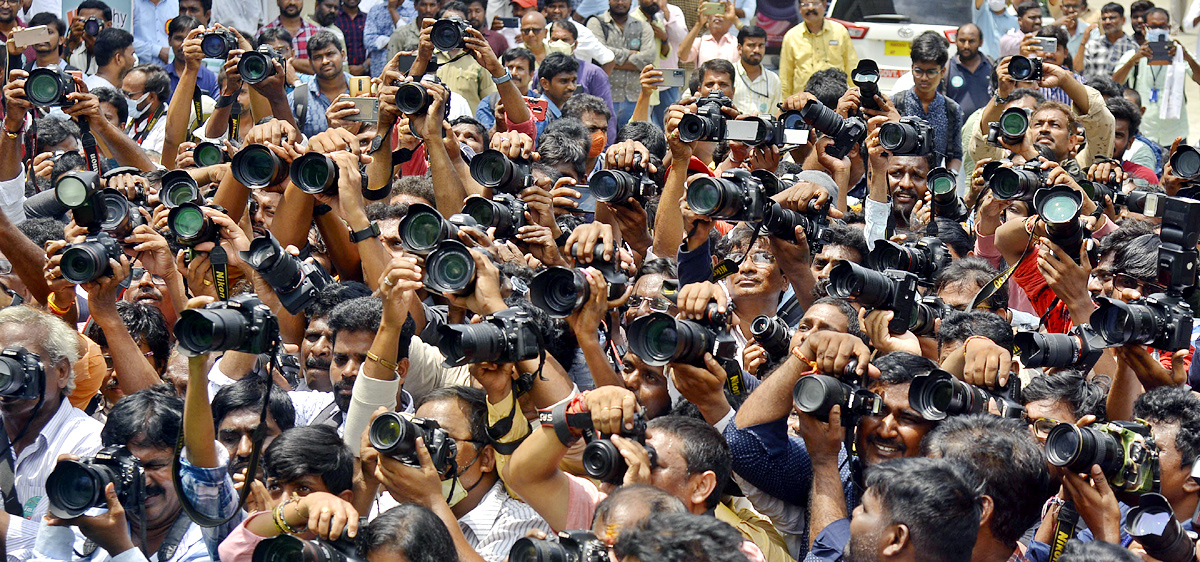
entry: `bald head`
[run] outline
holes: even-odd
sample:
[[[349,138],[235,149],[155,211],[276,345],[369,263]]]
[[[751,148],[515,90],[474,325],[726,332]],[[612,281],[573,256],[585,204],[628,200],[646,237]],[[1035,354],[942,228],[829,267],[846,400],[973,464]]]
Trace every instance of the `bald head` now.
[[[530,11],[521,18],[521,24],[522,28],[531,28],[536,27],[540,29],[543,29],[547,27],[547,21],[545,17],[541,12],[535,11]]]

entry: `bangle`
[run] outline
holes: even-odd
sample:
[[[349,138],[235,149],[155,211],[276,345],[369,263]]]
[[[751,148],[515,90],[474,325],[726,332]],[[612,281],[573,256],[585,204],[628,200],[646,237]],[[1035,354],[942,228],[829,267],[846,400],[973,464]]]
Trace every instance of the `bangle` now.
[[[47,306],[53,313],[59,316],[62,316],[66,314],[75,306],[75,302],[71,302],[64,308],[57,305],[54,298],[55,293],[50,293],[47,298]]]
[[[1034,237],[1034,230],[1036,226],[1039,215],[1033,215],[1025,219],[1025,229],[1027,233],[1030,237]]]
[[[382,358],[370,351],[369,350],[366,356],[368,360],[376,362],[381,366],[394,372],[398,372],[399,364]]]
[[[296,498],[292,496],[276,507],[273,513],[273,519],[278,529],[283,533],[292,535],[297,534],[299,530],[292,528],[287,522],[283,514],[284,508],[290,503],[294,502]]]
[[[977,339],[981,339],[991,341],[987,336],[976,334],[978,335],[973,335],[967,338],[964,342],[962,348],[965,357],[966,353],[968,344],[973,340]]]

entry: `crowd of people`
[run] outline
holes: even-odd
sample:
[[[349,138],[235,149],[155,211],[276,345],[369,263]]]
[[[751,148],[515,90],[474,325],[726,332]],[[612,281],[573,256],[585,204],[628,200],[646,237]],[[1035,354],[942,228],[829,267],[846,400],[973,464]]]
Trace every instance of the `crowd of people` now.
[[[803,0],[788,9],[749,0],[680,6],[661,0],[413,0],[320,0],[306,17],[300,0],[254,1],[134,0],[133,34],[118,28],[103,0],[83,0],[70,19],[0,0],[0,38],[7,42],[0,155],[0,498],[0,532],[9,561],[227,562],[508,560],[1061,562],[1196,559],[1200,478],[1200,367],[1192,363],[1200,217],[1200,151],[1190,147],[1184,85],[1200,75],[1193,54],[1171,36],[1190,22],[1142,0],[1128,10],[1114,2],[1092,10],[1084,0],[975,0],[973,23],[911,39],[911,67],[888,92],[824,0]]]

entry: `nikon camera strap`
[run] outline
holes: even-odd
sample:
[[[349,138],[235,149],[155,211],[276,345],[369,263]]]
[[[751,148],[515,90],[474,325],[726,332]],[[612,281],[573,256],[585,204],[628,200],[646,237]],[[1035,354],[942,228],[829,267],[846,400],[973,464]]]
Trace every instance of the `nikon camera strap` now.
[[[1065,549],[1067,542],[1075,536],[1079,515],[1075,509],[1072,501],[1065,501],[1060,505],[1054,528],[1052,540],[1048,557],[1048,562],[1055,562]]]
[[[228,257],[226,251],[217,243],[209,253],[211,267],[213,272],[214,280],[214,286],[219,300],[228,300],[230,296],[230,283],[228,269]]]
[[[192,98],[195,115],[195,119],[187,132],[187,137],[190,141],[194,141],[194,132],[203,125],[203,113],[201,89],[197,85],[194,89]]]
[[[86,120],[79,120],[78,123],[81,133],[81,142],[85,155],[85,162],[89,171],[100,173],[102,169],[97,144],[95,139]]]
[[[15,490],[15,468],[11,449],[6,431],[0,430],[0,445],[3,445],[4,453],[0,461],[0,490],[3,494],[4,508],[8,514],[18,517],[24,517],[23,509]]]

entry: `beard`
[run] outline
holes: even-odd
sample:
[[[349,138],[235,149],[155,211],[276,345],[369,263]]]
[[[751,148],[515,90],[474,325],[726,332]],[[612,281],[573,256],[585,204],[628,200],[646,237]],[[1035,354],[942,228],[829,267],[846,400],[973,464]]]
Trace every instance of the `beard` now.
[[[856,536],[852,535],[843,552],[844,559],[848,562],[877,562],[878,558],[875,546],[878,542],[880,532],[875,532],[865,536]]]
[[[323,26],[327,27],[333,23],[336,18],[336,13],[325,13],[318,16],[314,14],[314,21]]]
[[[351,375],[350,377],[345,377],[333,385],[334,401],[343,414],[347,413],[351,401],[353,388],[356,377]]]
[[[301,11],[301,7],[294,5],[289,5],[281,11],[284,16],[291,18],[298,17]]]
[[[831,282],[827,276],[826,278],[819,278],[811,289],[811,293],[814,298],[818,299],[830,296],[829,289]]]

